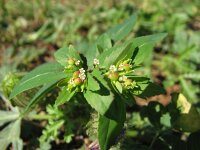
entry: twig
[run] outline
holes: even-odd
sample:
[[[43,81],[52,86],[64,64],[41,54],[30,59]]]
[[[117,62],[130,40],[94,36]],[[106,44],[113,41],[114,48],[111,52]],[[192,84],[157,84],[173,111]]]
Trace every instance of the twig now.
[[[4,102],[6,106],[12,110],[12,111],[16,110],[14,108],[8,99],[0,92],[0,96]]]
[[[156,132],[155,136],[154,136],[150,145],[149,148],[150,150],[152,148],[156,140],[160,133],[159,131],[157,132]]]

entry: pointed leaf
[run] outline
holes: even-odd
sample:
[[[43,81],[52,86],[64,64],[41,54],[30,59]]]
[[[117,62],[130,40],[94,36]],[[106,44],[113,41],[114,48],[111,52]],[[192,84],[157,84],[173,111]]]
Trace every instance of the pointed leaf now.
[[[135,48],[138,47],[139,49],[139,50],[136,56],[135,55],[135,60],[133,61],[137,64],[140,64],[145,61],[145,58],[146,60],[149,56],[151,52],[152,54],[153,47],[154,47],[156,43],[160,42],[164,37],[166,37],[167,34],[165,33],[157,33],[159,34],[155,34],[141,37],[136,38],[133,42],[134,46],[135,44]],[[129,53],[133,54],[133,50],[132,52]]]
[[[73,91],[69,91],[68,92],[67,87],[64,87],[59,94],[59,95],[56,100],[55,105],[58,106],[63,104],[67,102],[73,97],[76,92],[75,90]]]
[[[115,41],[115,42],[120,40],[127,36],[132,29],[135,23],[136,23],[137,17],[134,15],[131,16],[121,24],[118,25],[112,28],[106,32],[110,37],[111,39]]]
[[[4,125],[4,124],[17,119],[19,116],[19,112],[8,111],[4,111],[0,110],[0,117],[1,115],[0,120],[0,126]]]
[[[69,48],[67,47],[60,48],[60,49],[56,51],[54,55],[56,59],[56,61],[60,63],[61,65],[66,66],[67,64],[67,59],[70,58],[75,58],[79,60],[81,60],[81,56],[80,58],[78,51],[75,50],[73,46],[70,45]]]
[[[30,101],[26,107],[25,108],[24,112],[22,113],[26,113],[29,112],[32,107],[39,102],[39,99],[40,101],[42,97],[49,92],[56,86],[57,82],[58,81],[55,82],[54,80],[54,82],[44,85],[34,96]]]
[[[105,80],[103,74],[102,76],[102,72],[97,69],[94,69],[92,73],[91,73],[95,79],[101,83],[105,88],[109,89],[109,87],[106,81]]]
[[[116,95],[116,99],[113,102],[112,106],[110,107],[109,112],[113,112],[111,113],[115,115],[115,120],[113,120],[101,115],[99,115],[98,135],[98,138],[101,150],[108,150],[110,147],[118,142],[117,140],[119,140],[120,134],[123,134],[122,131],[124,124],[126,114],[125,112],[125,108],[124,101],[117,96]]]
[[[20,138],[21,126],[21,119],[16,120],[15,122],[11,123],[3,129],[0,133],[0,148],[1,150],[5,150],[9,145],[11,143],[19,139]]]
[[[12,142],[13,148],[15,150],[23,150],[23,141],[21,139],[17,139]]]
[[[121,94],[123,89],[121,83],[117,81],[115,84],[117,89]]]
[[[100,87],[98,83],[93,77],[90,73],[87,74],[88,82],[87,89],[92,91],[96,91],[100,89]]]
[[[108,67],[113,64],[115,63],[118,58],[118,57],[122,57],[122,55],[120,55],[124,52],[125,53],[124,51],[126,51],[126,49],[129,45],[131,42],[132,41],[128,41],[120,45],[116,45],[106,51],[105,51],[101,54],[98,56],[99,61],[101,66]]]
[[[188,101],[184,95],[183,94],[179,94],[179,96],[175,98],[173,98],[173,101],[175,101],[177,107],[180,111],[180,113],[176,120],[173,122],[172,123],[176,129],[178,129],[185,132],[195,132],[199,130],[200,130],[200,115],[196,108],[190,103]]]
[[[128,41],[127,41],[120,45],[116,45],[113,47],[104,52],[98,56],[100,63],[103,66],[108,67],[113,64],[116,64],[119,60],[123,59],[127,59],[132,57],[133,56],[135,60],[133,61],[137,64],[140,64],[149,56],[152,51],[153,46],[158,42],[163,39],[166,35],[165,33],[159,33],[161,34],[156,34],[132,39]],[[139,49],[137,53],[136,54],[135,50]],[[135,55],[137,56],[134,56]]]
[[[105,89],[101,89],[100,91],[93,92],[89,90],[86,91],[86,93],[84,93],[84,97],[85,97],[87,101],[91,106],[93,108],[98,112],[103,115],[107,112],[113,100],[113,95],[109,90]]]
[[[39,86],[45,84],[49,83],[53,81],[58,81],[64,78],[65,78],[66,74],[61,71],[63,71],[63,67],[60,64],[56,63],[47,63],[38,67],[24,76],[14,88],[12,92],[11,91],[10,99],[22,92]]]
[[[103,34],[97,39],[96,43],[98,50],[99,48],[100,47],[104,52],[104,50],[108,50],[107,49],[112,47],[112,45],[110,37],[105,33]]]
[[[166,92],[162,87],[158,85],[153,83],[148,83],[150,84],[146,84],[146,85],[142,91],[143,92],[139,95],[137,96],[144,98],[145,98],[157,95],[163,94],[167,93]]]

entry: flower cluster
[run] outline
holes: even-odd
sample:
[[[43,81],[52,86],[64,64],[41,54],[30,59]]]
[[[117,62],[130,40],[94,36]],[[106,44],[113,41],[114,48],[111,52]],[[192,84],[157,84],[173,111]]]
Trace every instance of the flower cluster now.
[[[77,87],[81,87],[82,90],[82,85],[84,85],[86,79],[86,75],[85,72],[86,72],[84,68],[80,68],[81,67],[80,62],[81,64],[81,61],[74,58],[69,58],[67,61],[68,65],[67,69],[71,69],[75,66],[79,68],[78,70],[74,72],[72,77],[68,82],[68,90],[70,90]]]
[[[79,66],[80,64],[80,60],[76,60],[75,63],[76,66]]]
[[[119,76],[119,81],[122,85],[124,88],[128,89],[132,89],[136,86],[136,82],[124,75],[120,77]]]
[[[81,61],[74,58],[68,58],[67,60],[67,64],[66,69],[71,69],[76,66],[77,67],[79,67],[81,63]]]
[[[84,68],[80,68],[82,69],[79,69],[79,77],[83,82],[86,78],[85,72]]]
[[[109,69],[110,72],[114,72],[118,70],[117,69],[115,65],[111,65]]]
[[[131,70],[132,69],[132,65],[130,63],[131,60],[129,59],[119,64],[118,69],[118,71],[123,71],[127,72]]]
[[[129,76],[128,78],[127,74],[133,71],[131,63],[132,59],[128,59],[116,65],[112,65],[110,66],[108,72],[105,74],[115,85],[117,82],[120,83],[124,90],[125,89],[132,89],[137,86],[135,81],[133,81]],[[70,66],[71,68],[69,69],[75,68],[75,69],[79,68],[78,70],[74,72],[72,77],[68,82],[68,90],[71,90],[77,87],[83,91],[84,87],[85,89],[86,77],[86,71],[83,67],[82,69],[81,61],[74,58],[70,58],[67,60],[68,66],[68,70]],[[98,59],[96,57],[94,60],[93,58],[93,63],[94,67],[98,66],[100,64]]]
[[[124,61],[116,66],[115,65],[111,65],[109,68],[109,70],[106,74],[109,79],[115,84],[117,82],[119,82],[125,90],[126,89],[132,89],[136,86],[136,82],[126,76],[126,74],[127,74],[133,71],[132,69],[131,60],[129,59],[125,61]]]

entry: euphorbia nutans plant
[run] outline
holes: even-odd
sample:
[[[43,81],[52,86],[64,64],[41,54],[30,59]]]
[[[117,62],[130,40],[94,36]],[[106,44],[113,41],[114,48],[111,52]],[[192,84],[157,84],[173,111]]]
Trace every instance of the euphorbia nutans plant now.
[[[112,28],[97,38],[95,42],[91,43],[87,50],[88,52],[84,54],[80,54],[74,46],[65,46],[59,49],[54,55],[57,62],[46,63],[38,67],[23,77],[13,90],[10,96],[11,99],[17,95],[25,91],[40,86],[44,85],[38,92],[25,109],[23,115],[25,115],[44,95],[55,87],[59,87],[60,91],[58,96],[55,100],[54,106],[59,108],[61,104],[66,106],[68,101],[73,100],[72,98],[77,95],[80,94],[83,99],[98,113],[98,133],[97,137],[101,150],[107,150],[113,145],[123,129],[126,115],[126,105],[130,106],[134,105],[134,97],[138,97],[145,98],[156,95],[161,94],[166,92],[161,87],[156,85],[145,75],[138,75],[137,70],[150,52],[155,44],[164,38],[167,35],[163,33],[147,36],[130,38],[129,40],[122,40],[128,35],[136,21],[136,16],[133,15],[124,22]],[[154,90],[150,89],[153,85]]]

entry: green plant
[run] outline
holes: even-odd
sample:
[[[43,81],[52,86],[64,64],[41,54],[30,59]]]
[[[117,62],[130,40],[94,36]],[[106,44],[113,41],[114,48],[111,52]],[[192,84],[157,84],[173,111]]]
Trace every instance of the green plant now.
[[[47,138],[56,139],[57,135],[57,130],[67,121],[63,118],[66,110],[60,108],[75,99],[79,101],[86,101],[98,114],[98,131],[97,135],[99,144],[102,150],[106,150],[118,142],[117,141],[123,129],[126,118],[126,105],[131,106],[135,105],[134,97],[146,98],[165,93],[165,90],[161,87],[151,82],[149,78],[144,75],[138,74],[137,70],[141,64],[148,56],[155,44],[161,40],[167,35],[163,33],[135,38],[124,41],[123,40],[130,32],[136,20],[136,16],[132,16],[124,22],[112,28],[97,38],[97,40],[88,47],[86,53],[82,54],[77,51],[72,45],[59,49],[55,54],[56,62],[47,63],[38,67],[23,77],[14,88],[11,93],[9,98],[12,99],[21,93],[37,87],[41,87],[25,108],[20,115],[20,118],[24,118],[28,114],[35,104],[39,103],[46,93],[57,87],[60,87],[60,92],[52,106],[48,106],[48,111],[54,118],[48,117],[49,123],[39,141],[44,142]],[[68,137],[66,141],[70,140],[73,133],[69,132]],[[155,126],[160,126],[159,122],[155,122]],[[199,127],[195,127],[192,131],[196,131]],[[168,121],[172,121],[169,118]],[[177,128],[181,128],[178,125]]]

